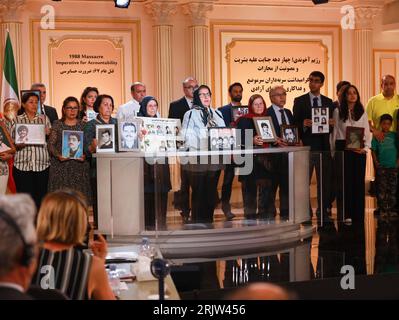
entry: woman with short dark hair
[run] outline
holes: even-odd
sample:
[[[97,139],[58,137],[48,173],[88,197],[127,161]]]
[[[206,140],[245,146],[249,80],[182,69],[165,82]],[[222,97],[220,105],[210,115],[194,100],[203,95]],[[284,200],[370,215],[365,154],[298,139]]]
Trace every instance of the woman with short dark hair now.
[[[79,134],[78,131],[83,132],[84,123],[78,119],[79,107],[79,101],[74,97],[68,97],[63,101],[62,112],[62,118],[55,121],[49,138],[48,149],[51,157],[50,161],[51,163],[50,170],[48,191],[51,192],[60,189],[68,188],[79,191],[85,195],[91,205],[91,191],[89,177],[90,166],[83,151],[83,134]],[[66,130],[72,132],[67,136],[62,133]]]

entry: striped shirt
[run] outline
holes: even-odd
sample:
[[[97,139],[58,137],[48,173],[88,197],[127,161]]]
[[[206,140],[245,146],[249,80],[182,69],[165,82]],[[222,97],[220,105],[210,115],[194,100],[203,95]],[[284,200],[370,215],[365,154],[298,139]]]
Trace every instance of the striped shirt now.
[[[47,147],[47,142],[43,145],[27,145],[23,148],[17,151],[15,155],[14,161],[14,165],[18,170],[25,171],[31,171],[38,172],[43,171],[50,166],[50,159]],[[17,117],[16,123],[39,124],[45,124],[47,128],[51,128],[51,123],[47,116],[43,115],[37,116],[32,120],[29,119],[26,113],[24,113]],[[15,142],[16,133],[15,132],[16,124],[14,124],[12,131],[13,138]]]
[[[53,270],[54,280],[54,288],[59,290],[68,297],[73,300],[88,300],[88,280],[92,259],[91,255],[74,248],[60,251],[53,251],[42,248],[39,254],[37,270],[30,284],[40,286],[42,281],[48,282],[50,270]],[[54,269],[46,269],[45,272],[40,269],[45,266],[50,266]]]

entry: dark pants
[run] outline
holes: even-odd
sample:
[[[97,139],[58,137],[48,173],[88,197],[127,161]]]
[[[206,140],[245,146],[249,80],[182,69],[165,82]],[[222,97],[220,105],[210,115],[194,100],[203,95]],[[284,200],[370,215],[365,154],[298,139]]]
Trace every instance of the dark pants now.
[[[189,217],[190,207],[189,199],[190,193],[190,182],[189,175],[188,171],[183,169],[183,164],[180,168],[181,180],[180,193],[180,203],[179,205],[181,209],[183,216],[187,217],[188,218]]]
[[[155,190],[147,192],[144,193],[145,218],[145,222],[146,230],[152,230],[157,226],[158,230],[162,230],[166,229],[167,202],[168,200],[168,192],[159,192],[155,193]],[[157,220],[157,225],[156,224],[156,218]]]
[[[217,186],[218,178],[220,173],[220,169],[215,171],[203,171],[199,172],[191,171],[188,172],[189,176],[190,185],[192,189],[191,200],[192,221],[195,223],[212,223],[215,206]]]
[[[253,177],[248,177],[245,179],[241,180],[241,185],[243,201],[244,209],[244,217],[247,219],[254,219],[258,217],[260,218],[267,219],[273,218],[274,217],[269,215],[268,210],[269,203],[271,190],[270,185],[270,180],[263,179],[258,181]]]
[[[222,203],[222,209],[225,215],[231,212],[231,208],[230,201],[231,198],[233,181],[235,176],[235,165],[233,164],[228,164],[227,166],[226,164],[224,171],[224,175],[222,189],[222,195],[221,199]]]
[[[333,163],[334,169],[333,181],[336,182],[333,184],[334,188],[335,199],[336,197],[337,216],[338,220],[343,219],[344,211],[344,166],[343,168],[344,162],[344,154],[345,140],[343,143],[343,148],[338,141],[336,141],[336,151],[334,157]]]
[[[331,176],[332,162],[331,155],[329,151],[320,152],[316,151],[310,151],[310,157],[309,180],[310,182],[314,170],[316,171],[317,187],[317,198],[318,204],[317,215],[320,219],[321,215],[322,210],[323,212],[323,217],[327,218],[327,209],[331,207]]]
[[[397,169],[393,168],[378,168],[376,173],[378,177],[377,182],[377,199],[379,210],[384,213],[388,213],[394,210],[396,205],[397,176]]]
[[[352,218],[353,222],[361,223],[364,221],[365,201],[365,180],[366,158],[366,154],[359,154],[352,151],[344,151],[344,194],[345,218]]]
[[[49,167],[43,171],[36,172],[32,171],[24,171],[18,170],[15,166],[13,169],[13,176],[15,181],[16,187],[18,193],[27,193],[31,195],[38,209],[40,208],[41,202],[44,196],[46,195],[48,189]]]
[[[289,203],[288,194],[289,190],[288,171],[288,154],[275,154],[273,158],[272,164],[271,177],[271,184],[270,195],[268,203],[268,207],[267,211],[269,216],[274,217],[276,213],[276,209],[275,205],[277,189],[279,188],[280,212],[280,218],[288,219],[289,213]]]

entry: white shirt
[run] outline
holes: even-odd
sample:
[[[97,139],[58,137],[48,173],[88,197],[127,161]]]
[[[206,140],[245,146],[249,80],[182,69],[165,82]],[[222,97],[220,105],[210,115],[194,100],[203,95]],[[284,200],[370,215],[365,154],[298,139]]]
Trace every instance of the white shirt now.
[[[321,95],[317,96],[313,95],[310,91],[309,94],[311,102],[311,106],[313,107],[313,99],[316,98],[318,99],[318,106],[321,107],[322,105]]]
[[[193,105],[193,101],[191,98],[191,100],[185,96],[185,98],[190,109],[192,109]]]
[[[10,288],[14,289],[23,293],[25,292],[22,286],[19,285],[15,283],[7,282],[0,282],[0,287],[3,287]]]
[[[140,103],[134,99],[131,99],[130,101],[125,104],[120,106],[118,109],[117,114],[117,118],[121,121],[126,121],[136,116],[139,111],[140,107]]]
[[[353,120],[349,111],[349,117],[344,123],[339,117],[339,110],[340,109],[336,108],[333,113],[333,117],[335,121],[334,131],[332,135],[332,141],[331,146],[332,150],[335,150],[335,140],[346,140],[346,127],[359,127],[364,128],[364,143],[365,147],[364,150],[368,150],[371,146],[371,140],[372,138],[370,130],[369,125],[368,117],[366,112],[364,112],[361,118],[357,121]]]
[[[273,109],[275,112],[278,122],[280,126],[282,125],[282,121],[281,114],[280,110],[284,110],[284,115],[286,120],[286,124],[289,125],[290,125],[290,122],[286,113],[284,109],[285,108],[281,108],[273,104],[272,105]]]

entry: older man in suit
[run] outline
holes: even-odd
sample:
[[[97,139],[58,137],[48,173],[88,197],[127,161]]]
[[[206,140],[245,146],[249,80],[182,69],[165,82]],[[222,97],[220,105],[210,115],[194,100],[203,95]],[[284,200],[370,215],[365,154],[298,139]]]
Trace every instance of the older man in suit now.
[[[198,87],[198,83],[196,79],[192,77],[188,77],[182,82],[183,88],[184,96],[177,100],[170,103],[169,112],[168,118],[180,119],[182,125],[185,113],[190,110],[193,106],[193,94],[194,90]],[[175,204],[181,211],[181,215],[184,222],[188,222],[190,212],[189,197],[190,189],[188,171],[184,170],[181,170],[181,185],[180,190],[175,195]]]
[[[40,103],[42,107],[42,111],[49,119],[51,123],[52,126],[54,122],[54,121],[58,120],[58,116],[57,111],[54,107],[47,105],[45,105],[46,95],[46,86],[42,83],[35,83],[31,86],[31,90],[40,91]]]
[[[334,121],[332,118],[334,108],[333,101],[329,98],[321,94],[321,89],[324,85],[325,77],[323,73],[319,71],[313,71],[308,77],[310,92],[296,98],[294,102],[293,113],[295,123],[298,127],[300,136],[302,141],[305,146],[310,146],[311,150],[310,155],[310,180],[314,169],[316,170],[317,186],[317,197],[318,203],[317,216],[325,221],[329,219],[327,214],[331,211],[331,183],[332,161],[330,151],[330,135],[332,132]],[[326,107],[329,111],[329,121],[330,129],[329,133],[312,134],[312,108]],[[310,206],[310,215],[314,215]]]
[[[272,169],[272,183],[269,200],[267,201],[266,214],[267,218],[273,218],[276,213],[275,201],[277,189],[279,188],[280,210],[280,219],[287,220],[289,211],[288,194],[289,187],[288,180],[288,157],[286,153],[271,155],[273,171]],[[285,108],[287,94],[285,88],[282,86],[275,86],[270,90],[269,94],[272,105],[267,110],[267,116],[271,117],[277,136],[281,138],[281,129],[283,125],[294,125],[294,118],[291,111]],[[286,147],[288,145],[281,139],[278,139],[276,146]]]

